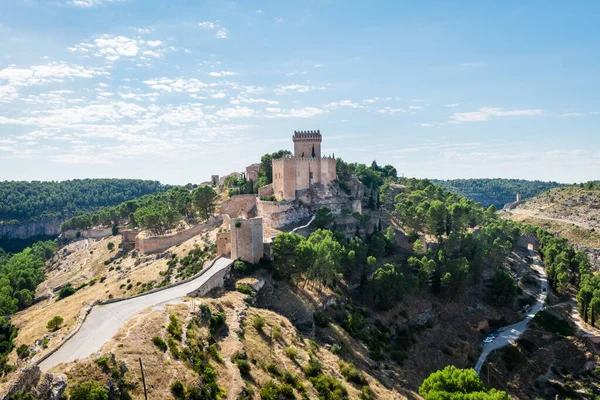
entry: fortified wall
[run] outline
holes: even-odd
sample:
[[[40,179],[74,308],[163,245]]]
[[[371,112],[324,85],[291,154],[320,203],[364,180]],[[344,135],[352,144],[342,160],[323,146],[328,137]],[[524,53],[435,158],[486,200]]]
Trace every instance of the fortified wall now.
[[[78,237],[77,233],[79,232],[79,237],[81,238],[98,239],[106,237],[112,235],[112,227],[108,227],[106,228],[96,228],[85,230],[68,230],[62,233],[60,237],[67,239],[74,239]]]
[[[135,249],[144,254],[150,254],[162,251],[179,244],[196,236],[214,229],[221,220],[213,217],[206,223],[196,225],[187,229],[165,236],[141,237],[138,234],[135,238]]]

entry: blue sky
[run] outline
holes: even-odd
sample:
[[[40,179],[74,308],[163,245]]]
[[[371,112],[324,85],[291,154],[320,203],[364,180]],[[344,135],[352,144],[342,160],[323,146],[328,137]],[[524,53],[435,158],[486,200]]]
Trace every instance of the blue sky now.
[[[178,184],[207,181],[211,174],[223,174],[244,168],[265,153],[292,147],[291,136],[294,130],[321,129],[324,151],[353,162],[393,164],[405,176],[440,178],[501,177],[577,182],[600,178],[600,4],[593,1],[296,1],[10,0],[0,2],[0,180],[57,180],[88,177],[126,177],[152,179]]]

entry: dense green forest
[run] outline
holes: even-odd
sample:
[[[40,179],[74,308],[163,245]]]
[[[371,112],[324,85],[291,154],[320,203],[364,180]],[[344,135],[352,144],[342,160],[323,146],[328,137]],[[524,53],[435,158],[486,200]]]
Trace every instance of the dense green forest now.
[[[97,209],[101,207],[113,205],[148,194],[167,191],[170,187],[157,181],[130,179],[81,179],[83,180],[51,181],[46,182],[36,181],[0,181],[0,222],[9,223],[14,223],[51,217],[66,217]]]
[[[71,229],[86,229],[97,225],[112,226],[116,229],[119,224],[128,223],[130,227],[137,227],[150,230],[153,234],[160,235],[168,233],[181,222],[182,218],[207,220],[213,213],[216,206],[217,194],[211,186],[202,186],[192,190],[187,187],[178,187],[162,193],[146,195],[133,200],[129,200],[118,205],[103,208],[97,211],[86,213],[70,218],[60,226],[63,231]]]
[[[13,327],[6,317],[31,305],[33,301],[36,287],[44,280],[43,268],[45,261],[52,257],[56,247],[56,241],[49,241],[45,242],[39,242],[17,254],[9,254],[0,249],[0,368],[0,373],[7,371],[10,367],[6,363],[8,355],[14,347],[13,339],[17,336],[17,329]]]
[[[441,186],[445,189],[461,194],[472,200],[482,203],[485,206],[493,205],[499,209],[503,208],[505,204],[515,202],[516,194],[519,193],[522,199],[533,197],[540,193],[562,185],[562,184],[555,182],[532,181],[516,179],[455,179],[453,180],[434,180],[433,182]]]

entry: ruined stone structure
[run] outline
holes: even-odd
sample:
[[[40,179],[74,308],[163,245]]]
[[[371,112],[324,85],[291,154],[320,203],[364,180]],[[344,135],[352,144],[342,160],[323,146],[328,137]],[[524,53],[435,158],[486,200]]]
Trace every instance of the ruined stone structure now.
[[[229,222],[227,223],[228,218],[224,218],[226,226],[228,224],[228,230],[217,234],[217,254],[226,257],[230,257],[233,259],[240,259],[252,263],[258,263],[260,259],[264,257],[263,230],[263,222],[262,218],[253,218],[249,219],[239,218],[229,218]]]
[[[219,175],[211,175],[211,185],[216,186],[219,184],[220,180],[220,179]]]
[[[255,182],[258,180],[258,175],[260,167],[260,164],[256,163],[250,165],[246,167],[246,179]]]
[[[322,137],[319,130],[315,131],[295,131],[292,138],[294,143],[294,156],[273,160],[272,166],[273,178],[273,193],[278,200],[295,200],[297,197],[297,192],[308,189],[314,184],[320,183],[325,184],[333,181],[337,179],[336,170],[336,163],[334,157],[322,157],[321,152],[321,147]]]

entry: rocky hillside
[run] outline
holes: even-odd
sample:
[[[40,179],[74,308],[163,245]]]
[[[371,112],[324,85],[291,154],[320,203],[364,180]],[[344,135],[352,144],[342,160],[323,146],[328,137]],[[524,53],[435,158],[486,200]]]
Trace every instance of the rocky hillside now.
[[[567,239],[578,248],[587,252],[590,256],[591,261],[596,269],[600,269],[600,185],[592,183],[555,188],[528,200],[523,204],[508,212],[507,215],[512,219],[540,227],[550,232],[558,234]]]

